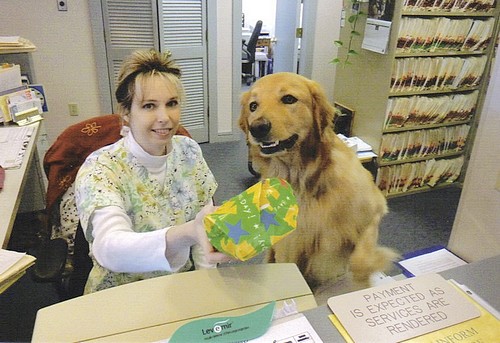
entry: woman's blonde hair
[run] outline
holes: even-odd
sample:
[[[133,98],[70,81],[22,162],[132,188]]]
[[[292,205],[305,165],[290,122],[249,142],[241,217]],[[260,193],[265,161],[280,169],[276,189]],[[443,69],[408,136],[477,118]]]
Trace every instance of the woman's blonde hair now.
[[[115,95],[122,114],[130,112],[135,92],[135,82],[138,77],[142,80],[153,75],[159,75],[167,79],[176,89],[178,93],[181,103],[184,97],[184,90],[180,79],[181,75],[181,70],[171,58],[171,52],[169,51],[162,53],[156,50],[152,49],[150,50],[138,50],[131,54],[122,64],[118,78]]]

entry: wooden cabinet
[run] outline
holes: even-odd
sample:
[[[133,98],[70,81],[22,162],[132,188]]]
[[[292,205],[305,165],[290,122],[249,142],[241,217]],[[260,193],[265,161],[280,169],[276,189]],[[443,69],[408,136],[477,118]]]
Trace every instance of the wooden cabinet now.
[[[463,179],[489,79],[491,61],[496,53],[495,45],[498,34],[498,4],[493,0],[489,5],[482,1],[481,5],[471,2],[465,9],[467,1],[440,1],[441,7],[421,7],[427,5],[440,3],[412,0],[396,1],[387,52],[382,54],[362,49],[361,43],[364,32],[353,48],[360,54],[350,58],[352,65],[337,67],[334,96],[335,101],[354,110],[353,134],[371,144],[378,155],[377,184],[386,195],[391,196],[426,190],[459,182]],[[341,30],[341,39],[347,42],[350,29],[348,25]],[[463,8],[452,8],[450,3],[463,4]],[[362,3],[361,10],[366,13],[368,4]],[[340,49],[339,54],[340,59],[346,53]],[[365,24],[362,19],[361,28]]]

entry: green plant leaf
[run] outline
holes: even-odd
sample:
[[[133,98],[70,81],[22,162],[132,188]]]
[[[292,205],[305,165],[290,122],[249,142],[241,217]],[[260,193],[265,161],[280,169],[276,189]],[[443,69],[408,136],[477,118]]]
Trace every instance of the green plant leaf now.
[[[356,31],[356,27],[358,23],[358,19],[363,16],[366,16],[366,13],[360,10],[359,6],[354,6],[362,1],[358,0],[348,0],[352,5],[350,15],[346,18],[349,24],[351,29],[349,37],[348,42],[346,42],[339,40],[334,41],[334,45],[338,47],[340,52],[341,47],[347,49],[347,54],[339,58],[334,58],[330,63],[342,66],[344,68],[353,64],[348,60],[352,56],[360,55],[357,51],[351,48],[354,43],[354,37],[362,36],[360,32]]]

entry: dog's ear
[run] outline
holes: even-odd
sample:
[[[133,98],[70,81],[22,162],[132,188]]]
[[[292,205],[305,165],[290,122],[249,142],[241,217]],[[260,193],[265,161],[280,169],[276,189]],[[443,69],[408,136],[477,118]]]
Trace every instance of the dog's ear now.
[[[318,128],[320,132],[324,131],[326,127],[333,125],[334,115],[335,111],[333,107],[329,102],[323,89],[320,84],[314,81],[310,80],[309,87],[313,100],[313,111],[314,119]]]
[[[242,131],[246,134],[248,131],[248,119],[247,121],[248,113],[248,101],[250,96],[250,92],[248,91],[244,92],[241,96],[240,105],[241,105],[239,121],[239,125]]]

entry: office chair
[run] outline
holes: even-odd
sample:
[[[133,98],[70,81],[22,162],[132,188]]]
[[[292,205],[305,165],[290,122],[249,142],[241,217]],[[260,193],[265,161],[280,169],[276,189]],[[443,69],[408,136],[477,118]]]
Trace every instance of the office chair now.
[[[84,287],[89,273],[92,267],[92,261],[89,255],[89,248],[78,218],[74,193],[74,182],[79,169],[89,154],[100,148],[113,143],[121,138],[121,119],[119,115],[113,114],[91,118],[73,125],[65,129],[46,153],[43,163],[48,182],[46,205],[48,224],[37,247],[31,252],[37,259],[34,266],[30,270],[33,280],[40,282],[54,282],[63,301],[83,294]],[[176,134],[191,137],[189,133],[184,127],[180,126]]]
[[[242,46],[242,77],[248,86],[249,85],[256,80],[255,71],[255,58],[257,42],[262,28],[262,22],[261,20],[258,20],[247,43],[243,39]]]

